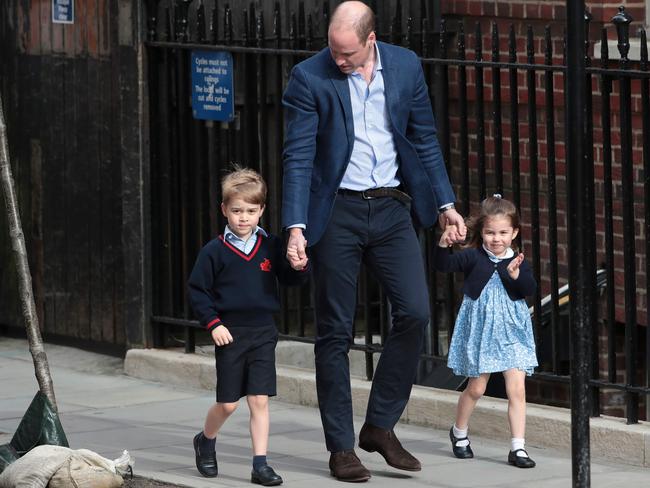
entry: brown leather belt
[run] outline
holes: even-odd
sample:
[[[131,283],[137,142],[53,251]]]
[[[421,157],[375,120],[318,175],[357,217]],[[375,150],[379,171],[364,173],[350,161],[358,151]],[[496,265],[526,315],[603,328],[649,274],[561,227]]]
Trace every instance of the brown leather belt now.
[[[396,199],[406,204],[411,203],[411,196],[395,187],[383,187],[381,188],[376,188],[360,191],[340,188],[337,193],[344,195],[357,196],[365,200],[370,200],[378,198],[384,198],[388,197]]]

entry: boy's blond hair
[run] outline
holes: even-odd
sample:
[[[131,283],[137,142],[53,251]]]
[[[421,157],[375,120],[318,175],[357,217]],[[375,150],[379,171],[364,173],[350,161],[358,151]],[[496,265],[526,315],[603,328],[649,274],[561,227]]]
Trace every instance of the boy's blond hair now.
[[[261,175],[257,172],[249,168],[243,168],[238,166],[234,166],[233,170],[222,179],[222,202],[227,205],[232,199],[239,198],[250,204],[258,204],[262,206],[265,204],[267,193],[267,186]]]

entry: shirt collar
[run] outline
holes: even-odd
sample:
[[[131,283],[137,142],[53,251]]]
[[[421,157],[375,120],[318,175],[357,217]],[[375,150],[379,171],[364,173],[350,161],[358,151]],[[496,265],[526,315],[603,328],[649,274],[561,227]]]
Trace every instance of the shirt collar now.
[[[224,231],[224,238],[231,240],[233,239],[237,239],[241,241],[243,241],[244,240],[239,237],[230,229],[228,225],[226,225]],[[257,225],[251,236],[253,235],[260,234],[264,237],[268,237],[268,235],[266,231]]]
[[[379,70],[382,70],[382,67],[380,53],[376,41],[375,43],[375,56],[376,56],[375,60],[375,64],[374,68],[373,73]]]
[[[492,262],[497,262],[514,257],[514,251],[512,248],[508,248],[506,251],[504,256],[498,257],[483,245],[483,249],[486,253]]]

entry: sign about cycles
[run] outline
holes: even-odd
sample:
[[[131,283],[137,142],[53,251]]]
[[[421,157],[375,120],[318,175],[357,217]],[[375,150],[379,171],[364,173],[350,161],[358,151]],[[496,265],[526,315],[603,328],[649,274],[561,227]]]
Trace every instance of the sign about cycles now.
[[[192,51],[191,60],[192,102],[193,115],[195,119],[223,121],[232,121],[234,117],[233,70],[233,61],[231,53],[218,51]]]
[[[74,0],[52,0],[52,23],[74,24]]]

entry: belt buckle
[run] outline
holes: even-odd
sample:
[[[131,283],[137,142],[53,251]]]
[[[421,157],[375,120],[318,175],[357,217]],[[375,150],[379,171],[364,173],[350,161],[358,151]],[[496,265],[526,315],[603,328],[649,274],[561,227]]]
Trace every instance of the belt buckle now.
[[[374,197],[370,195],[367,195],[367,190],[363,190],[365,191],[361,191],[361,195],[364,200],[370,200],[375,199],[378,197]]]

